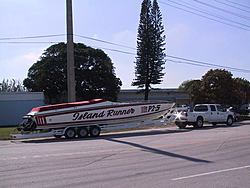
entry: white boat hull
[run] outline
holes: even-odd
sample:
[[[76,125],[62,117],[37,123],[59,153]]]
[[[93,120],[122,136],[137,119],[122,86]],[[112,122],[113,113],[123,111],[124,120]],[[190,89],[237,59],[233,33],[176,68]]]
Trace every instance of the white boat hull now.
[[[168,102],[154,102],[120,103],[115,103],[108,101],[100,103],[91,105],[74,107],[58,109],[54,109],[42,112],[31,111],[28,115],[34,115],[37,126],[36,130],[37,129],[48,129],[63,128],[68,126],[81,125],[90,125],[94,124],[103,125],[120,124],[138,122],[143,122],[150,121],[159,117],[165,114],[167,110],[171,108],[175,104]]]

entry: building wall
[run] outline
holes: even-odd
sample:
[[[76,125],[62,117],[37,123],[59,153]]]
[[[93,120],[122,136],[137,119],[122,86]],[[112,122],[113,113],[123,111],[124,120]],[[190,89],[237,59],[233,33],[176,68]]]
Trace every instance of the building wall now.
[[[169,101],[174,102],[178,105],[185,105],[189,106],[191,103],[188,96],[188,92],[184,91],[176,91],[176,89],[161,89],[157,90],[151,90],[149,94],[149,100],[165,100]],[[144,98],[144,93],[138,93],[139,90],[133,89],[124,89],[123,91],[122,89],[118,95],[118,101],[131,101],[135,100],[136,101],[145,99]]]
[[[0,92],[0,126],[6,126],[19,125],[22,121],[22,117],[26,114],[33,108],[39,106],[43,106],[44,104],[44,96],[43,92]]]

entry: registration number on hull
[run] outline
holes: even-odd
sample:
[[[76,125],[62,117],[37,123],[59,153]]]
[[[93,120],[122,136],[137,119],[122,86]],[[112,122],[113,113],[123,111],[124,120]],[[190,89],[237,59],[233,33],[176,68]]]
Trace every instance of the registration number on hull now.
[[[152,105],[148,106],[145,106],[141,107],[141,113],[154,112],[159,111],[161,106],[162,105]]]

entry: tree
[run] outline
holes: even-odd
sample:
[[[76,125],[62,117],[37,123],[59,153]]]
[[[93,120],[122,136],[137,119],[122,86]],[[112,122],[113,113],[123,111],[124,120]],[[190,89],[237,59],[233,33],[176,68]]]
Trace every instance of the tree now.
[[[188,90],[189,98],[193,101],[194,101],[195,104],[199,103],[203,103],[203,99],[205,98],[203,98],[205,94],[200,90],[202,82],[199,80],[193,80],[191,81],[192,85],[191,84]]]
[[[160,84],[164,75],[163,71],[165,62],[164,57],[165,59],[164,47],[165,35],[163,35],[164,31],[164,28],[162,24],[162,16],[158,4],[156,0],[153,1],[153,7],[150,0],[144,0],[142,3],[140,17],[140,21],[138,29],[137,42],[137,55],[135,63],[136,64],[135,69],[135,78],[132,83],[132,86],[136,86],[139,88],[145,88],[141,90],[145,93],[144,100],[148,100],[148,97],[151,86],[151,84]]]
[[[250,100],[250,82],[245,79],[241,78],[234,78],[231,72],[225,70],[217,69],[213,70],[211,69],[203,76],[201,80],[189,80],[185,81],[179,86],[178,90],[188,91],[189,97],[195,104],[200,103],[218,103],[229,106],[240,106],[244,104],[249,104]]]
[[[10,79],[3,79],[2,83],[0,83],[0,92],[20,92],[27,91],[27,88],[25,88],[20,80]]]
[[[201,92],[204,94],[203,99],[204,97],[203,102],[206,103],[218,103],[224,105],[233,103],[233,99],[234,93],[233,94],[234,88],[234,81],[232,77],[233,76],[231,72],[225,70],[217,69],[213,70],[211,69],[202,77],[201,82]]]
[[[196,83],[194,82],[200,82],[200,80],[187,80],[185,81],[179,86],[177,90],[180,91],[190,91],[192,85]]]
[[[179,86],[177,90],[180,91],[188,91],[189,98],[196,103],[202,103],[202,98],[201,96],[205,94],[202,94],[200,89],[201,87],[201,80],[188,80],[186,81],[185,81]]]
[[[117,100],[117,96],[120,89],[121,84],[121,80],[115,76],[113,64],[111,60],[102,50],[98,49],[94,49],[83,44],[79,43],[74,45],[75,67],[75,71],[76,97],[85,100],[96,98],[102,98],[114,101]],[[64,43],[58,43],[47,48],[38,61],[31,66],[28,72],[28,77],[23,82],[26,87],[32,91],[44,91],[45,95],[50,99],[56,98],[57,95],[62,93],[67,92],[67,49],[67,45]]]
[[[235,78],[234,81],[235,94],[234,99],[234,104],[240,106],[244,104],[249,104],[250,102],[250,82],[247,80],[243,78]]]

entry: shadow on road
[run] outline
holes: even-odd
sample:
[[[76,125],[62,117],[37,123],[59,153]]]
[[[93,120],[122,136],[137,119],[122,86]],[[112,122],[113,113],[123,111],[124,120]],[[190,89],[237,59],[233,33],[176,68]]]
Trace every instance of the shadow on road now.
[[[167,156],[176,158],[180,158],[186,160],[194,162],[207,163],[211,163],[211,161],[204,160],[191,157],[186,156],[173,153],[169,152],[154,148],[155,147],[150,147],[139,144],[126,141],[118,140],[116,140],[112,138],[105,138],[105,140],[106,140],[119,143],[125,144],[135,147],[140,148],[146,151]]]

